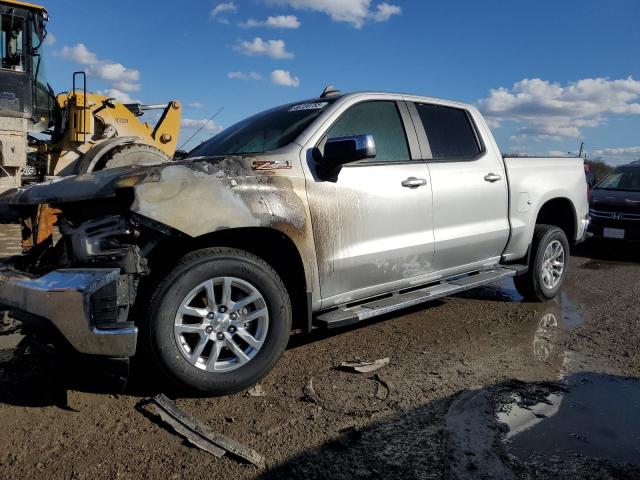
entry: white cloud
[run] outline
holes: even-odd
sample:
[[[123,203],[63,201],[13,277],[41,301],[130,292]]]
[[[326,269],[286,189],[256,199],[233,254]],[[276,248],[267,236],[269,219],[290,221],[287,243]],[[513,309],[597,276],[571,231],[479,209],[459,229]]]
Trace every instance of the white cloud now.
[[[234,2],[229,2],[225,3],[221,3],[214,7],[210,12],[210,18],[214,19],[221,14],[229,13],[233,13],[237,11],[237,7]]]
[[[47,32],[47,34],[45,38],[45,45],[51,46],[56,43],[56,38],[54,34],[50,32]]]
[[[130,69],[119,63],[96,63],[88,66],[86,69],[87,74],[97,77],[109,82],[114,82],[122,91],[136,91],[140,89],[140,85],[136,82],[140,79],[139,71],[134,69]]]
[[[550,139],[573,138],[581,136],[583,128],[592,128],[606,123],[608,115],[640,114],[640,82],[629,77],[625,79],[610,80],[606,78],[588,78],[564,85],[539,79],[524,79],[516,83],[509,89],[503,87],[491,90],[489,97],[479,100],[479,107],[496,129],[503,121],[512,121],[518,123],[519,140],[523,135]]]
[[[62,58],[80,64],[85,65],[85,71],[87,75],[99,78],[110,84],[111,88],[117,91],[124,92],[140,91],[141,87],[139,83],[140,75],[139,70],[128,68],[120,63],[100,59],[81,42],[72,47],[65,46],[60,50],[59,55]]]
[[[204,126],[203,130],[212,134],[216,134],[223,130],[223,127],[213,121],[209,121],[206,119],[199,119],[181,118],[181,125],[184,129],[189,130],[196,130]]]
[[[272,84],[280,86],[297,87],[300,85],[300,81],[298,77],[292,76],[290,72],[285,70],[275,70],[271,72],[270,77]]]
[[[123,91],[116,88],[110,88],[103,91],[98,91],[97,93],[105,96],[110,98],[114,98],[118,101],[122,103],[141,103],[140,99],[135,99],[131,97],[128,93]]]
[[[88,65],[97,63],[97,59],[96,55],[92,52],[82,43],[79,43],[72,47],[64,46],[58,55],[63,59],[72,61],[76,63]]]
[[[385,2],[380,4],[376,6],[376,11],[371,14],[371,18],[376,22],[385,22],[389,20],[392,16],[397,15],[401,15],[402,11],[400,7],[395,5],[391,5]]]
[[[200,109],[204,107],[204,106],[202,103],[195,101],[194,102],[190,102],[188,103],[188,107],[194,109]]]
[[[249,28],[262,27],[286,29],[295,29],[299,28],[301,24],[297,17],[293,15],[280,15],[278,16],[269,16],[265,21],[261,21],[250,19],[238,25],[244,28]]]
[[[631,147],[605,148],[601,149],[597,149],[592,152],[593,156],[601,157],[603,156],[626,157],[640,158],[640,146],[633,146]]]
[[[549,156],[558,157],[563,157],[571,155],[569,152],[560,150],[549,150],[548,153]]]
[[[246,55],[264,55],[276,59],[289,59],[294,57],[293,53],[287,51],[285,43],[283,40],[268,40],[266,41],[259,37],[255,37],[252,41],[242,41],[233,48]]]
[[[356,28],[361,28],[368,21],[382,22],[388,20],[391,16],[400,14],[402,10],[398,6],[389,4],[385,2],[378,4],[372,11],[371,6],[372,0],[267,0],[268,3],[287,5],[297,9],[304,9],[311,10],[327,14],[336,21],[349,23]]]
[[[227,77],[231,79],[244,80],[255,80],[257,81],[262,79],[262,77],[258,72],[251,71],[247,73],[240,71],[232,71],[227,74]]]

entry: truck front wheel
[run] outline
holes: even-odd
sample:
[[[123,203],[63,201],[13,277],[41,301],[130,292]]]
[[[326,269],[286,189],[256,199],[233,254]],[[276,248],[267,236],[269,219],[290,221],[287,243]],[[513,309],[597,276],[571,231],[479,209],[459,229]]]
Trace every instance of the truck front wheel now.
[[[526,274],[516,277],[514,281],[517,290],[526,300],[540,302],[554,298],[560,290],[567,269],[569,256],[569,245],[565,233],[558,227],[551,225],[537,225],[534,230],[529,268]]]
[[[215,395],[230,394],[244,389],[257,382],[274,367],[286,347],[291,327],[291,308],[289,296],[284,284],[272,267],[258,257],[245,251],[228,248],[209,248],[188,253],[157,288],[150,304],[150,343],[157,361],[172,380],[191,389]]]

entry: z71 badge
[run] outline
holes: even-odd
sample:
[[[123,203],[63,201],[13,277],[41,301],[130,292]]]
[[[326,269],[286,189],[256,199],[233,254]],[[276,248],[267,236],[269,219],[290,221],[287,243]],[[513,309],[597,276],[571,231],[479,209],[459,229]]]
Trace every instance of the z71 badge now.
[[[278,161],[262,160],[254,161],[252,165],[252,170],[264,170],[285,169],[292,169],[291,164],[287,161]]]

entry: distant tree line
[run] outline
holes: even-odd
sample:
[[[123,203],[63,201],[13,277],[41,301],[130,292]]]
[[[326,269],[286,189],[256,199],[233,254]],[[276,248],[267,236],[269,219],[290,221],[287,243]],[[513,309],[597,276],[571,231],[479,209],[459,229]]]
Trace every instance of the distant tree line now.
[[[590,171],[592,172],[598,182],[612,171],[614,167],[608,164],[602,159],[588,159],[584,161],[589,167]]]

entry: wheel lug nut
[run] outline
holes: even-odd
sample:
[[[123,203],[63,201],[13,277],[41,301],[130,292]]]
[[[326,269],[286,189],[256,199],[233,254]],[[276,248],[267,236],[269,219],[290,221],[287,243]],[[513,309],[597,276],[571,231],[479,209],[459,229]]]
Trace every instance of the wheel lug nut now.
[[[215,318],[215,316],[213,312],[211,312],[207,314],[207,319],[211,320]]]
[[[217,340],[223,340],[224,338],[224,334],[222,332],[218,332],[216,336]]]
[[[220,306],[218,310],[219,312],[224,314],[227,310],[227,307],[225,306]]]
[[[228,330],[230,333],[234,333],[236,332],[236,328],[234,326],[230,326]]]
[[[212,326],[208,326],[205,328],[205,332],[208,334],[212,333],[213,332],[213,328]]]
[[[237,315],[235,312],[230,314],[230,318],[231,320],[235,320],[237,319]]]

